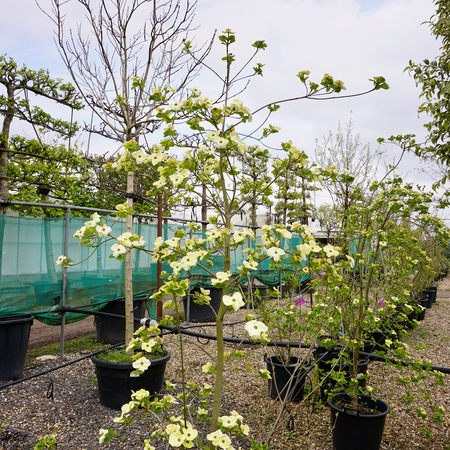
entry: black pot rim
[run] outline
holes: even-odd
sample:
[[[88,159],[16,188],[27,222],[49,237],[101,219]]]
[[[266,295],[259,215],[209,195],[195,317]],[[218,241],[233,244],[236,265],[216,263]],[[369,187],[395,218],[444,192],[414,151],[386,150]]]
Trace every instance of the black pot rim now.
[[[296,363],[287,365],[280,362],[278,357],[274,355],[270,356],[264,355],[264,361],[267,363],[276,367],[294,367],[297,365],[300,367],[307,367],[310,365],[310,361],[302,359],[296,356],[292,356],[291,359],[297,359],[297,361],[300,359],[303,361],[303,364]]]
[[[30,314],[16,314],[18,315],[2,316],[0,318],[0,324],[4,325],[8,325],[12,323],[33,322],[34,318],[34,316]]]
[[[341,392],[343,393],[338,393],[331,397],[327,402],[327,406],[336,412],[350,416],[357,417],[361,417],[369,419],[375,418],[379,418],[387,415],[390,411],[389,405],[385,402],[377,398],[368,395],[362,394],[358,395],[358,400],[360,399],[367,400],[371,400],[376,402],[386,410],[373,414],[357,414],[341,408],[337,407],[333,402],[337,397],[342,397],[346,396],[349,397],[347,393]]]
[[[92,355],[91,359],[94,364],[99,367],[110,368],[122,369],[127,370],[134,370],[131,363],[124,363],[112,362],[104,361],[98,358],[97,355]],[[165,350],[165,354],[157,359],[152,359],[150,367],[159,365],[167,363],[170,359],[170,355],[169,351]]]

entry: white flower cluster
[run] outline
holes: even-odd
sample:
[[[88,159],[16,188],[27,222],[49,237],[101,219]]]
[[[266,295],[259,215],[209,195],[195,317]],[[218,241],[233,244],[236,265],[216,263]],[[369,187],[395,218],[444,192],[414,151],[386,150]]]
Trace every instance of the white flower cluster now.
[[[113,252],[113,257],[116,258],[121,255],[125,253],[127,248],[142,247],[145,245],[146,241],[143,240],[143,237],[139,237],[137,234],[133,234],[129,232],[125,232],[117,238],[117,242],[110,247]]]
[[[98,237],[102,238],[108,236],[112,230],[110,227],[101,222],[101,217],[98,213],[94,213],[92,219],[86,222],[82,227],[77,230],[73,236],[74,237],[79,239],[83,239],[88,228],[95,228]]]

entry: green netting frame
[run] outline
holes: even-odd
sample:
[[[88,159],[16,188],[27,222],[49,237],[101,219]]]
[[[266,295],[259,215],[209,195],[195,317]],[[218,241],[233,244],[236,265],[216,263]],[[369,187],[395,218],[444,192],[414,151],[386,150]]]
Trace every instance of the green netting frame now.
[[[48,219],[4,216],[0,218],[1,265],[0,290],[0,315],[33,313],[39,321],[58,326],[62,322],[58,313],[40,313],[59,307],[62,300],[62,271],[55,263],[56,259],[63,254],[65,225],[65,219]],[[75,262],[84,261],[80,264],[67,269],[66,307],[97,310],[102,308],[106,303],[89,307],[92,303],[105,302],[124,295],[124,263],[108,257],[111,253],[109,243],[99,247],[95,254],[89,257],[93,250],[79,245],[79,240],[72,237],[76,230],[85,224],[86,218],[71,217],[69,223],[69,249],[68,254]],[[152,261],[150,255],[140,252],[133,252],[133,293],[149,292],[156,289],[156,263]],[[142,236],[146,242],[154,242],[157,236],[157,226],[153,224],[139,224],[135,223],[132,230]],[[66,313],[66,323],[84,319],[87,315],[74,313]],[[125,222],[115,223],[113,232],[116,237],[125,231]],[[165,225],[164,235],[170,238],[179,226]],[[105,222],[111,226],[113,219],[105,218]]]
[[[58,325],[62,322],[59,314],[46,311],[58,308],[62,300],[62,271],[55,263],[56,259],[64,253],[65,218],[48,219],[38,218],[16,217],[0,215],[0,265],[1,269],[0,284],[0,315],[8,315],[26,313],[34,314],[37,319],[48,324]],[[79,246],[80,241],[72,236],[76,230],[85,224],[86,218],[69,217],[69,247],[68,254],[74,262],[83,262],[67,269],[66,307],[96,310],[103,308],[107,301],[124,296],[124,263],[109,257],[111,253],[108,238],[98,240],[106,242],[93,253],[93,249]],[[157,281],[157,266],[148,253],[135,251],[133,255],[133,293],[151,293],[156,290]],[[190,277],[191,288],[197,285],[211,285],[211,275],[223,269],[224,255],[219,253],[211,257],[212,266],[204,267],[196,266],[189,272],[180,273],[183,277]],[[288,276],[298,270],[300,266],[293,266],[287,260],[283,265],[282,274],[269,268],[269,260],[265,260],[251,275],[268,286],[276,286]],[[157,224],[133,223],[133,232],[142,236],[150,250],[157,236]],[[248,239],[239,247],[231,252],[231,270],[234,275],[245,258],[244,250],[262,242],[259,237],[254,241]],[[176,230],[185,229],[186,240],[193,237],[205,238],[204,230],[193,234],[188,225],[163,225],[163,236],[165,240],[172,238]],[[301,243],[301,238],[294,235],[291,240],[282,239],[281,247],[285,249]],[[82,320],[87,315],[75,313],[66,313],[66,323]],[[125,222],[117,222],[113,228],[113,235],[118,236],[125,231]],[[170,274],[172,271],[169,264],[165,263],[162,268]],[[111,225],[114,219],[104,218],[106,224]],[[308,278],[308,275],[300,275],[300,282]]]

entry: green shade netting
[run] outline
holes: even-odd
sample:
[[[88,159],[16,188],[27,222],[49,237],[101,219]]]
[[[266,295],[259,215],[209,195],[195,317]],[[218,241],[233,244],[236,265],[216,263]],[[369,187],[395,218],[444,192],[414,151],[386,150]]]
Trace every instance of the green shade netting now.
[[[253,277],[268,287],[275,287],[286,282],[288,277],[297,274],[299,284],[309,279],[309,274],[302,271],[302,268],[308,266],[308,260],[303,261],[299,264],[290,262],[290,258],[283,258],[282,266],[280,271],[275,271],[269,267],[271,262],[270,258],[263,261],[258,265],[258,269],[253,273]],[[303,243],[303,238],[298,235],[292,235],[291,239],[281,238],[280,247],[286,251],[290,248],[295,250],[296,246]],[[262,245],[261,238],[257,237],[252,243],[253,248],[258,244]]]
[[[62,322],[59,313],[39,313],[57,308],[62,302],[62,269],[55,265],[56,258],[63,254],[65,219],[49,219],[2,216],[0,220],[1,269],[0,286],[0,315],[31,313],[39,320],[47,324],[58,325]],[[93,249],[79,246],[80,241],[72,237],[76,230],[85,224],[87,219],[71,217],[69,225],[69,247],[68,254],[74,262],[83,261],[76,266],[68,267],[67,274],[66,307],[95,310],[101,309],[106,303],[90,306],[94,303],[111,300],[124,295],[124,263],[110,257],[110,243],[100,246],[92,256]],[[150,291],[156,289],[156,265],[148,254],[141,252],[133,252],[133,292],[137,293]],[[134,224],[133,231],[143,236],[146,242],[154,242],[157,236],[157,226],[152,224]],[[65,314],[67,323],[84,319],[87,315],[69,312]],[[125,231],[125,222],[115,223],[113,230],[114,235],[118,236]],[[177,227],[165,226],[165,234],[170,238]],[[114,220],[106,218],[105,222],[110,226]]]
[[[50,311],[60,307],[62,300],[63,273],[60,267],[55,265],[57,258],[64,253],[65,218],[52,219],[16,217],[1,215],[0,220],[1,269],[0,284],[0,315],[25,314],[34,314],[38,320],[51,325],[59,325],[61,321],[60,314]],[[87,219],[73,217],[69,218],[69,239],[68,254],[77,265],[68,267],[67,272],[66,307],[84,309],[99,310],[110,300],[124,295],[124,263],[109,257],[111,253],[110,247],[115,241],[104,238],[97,243],[106,242],[95,250],[79,246],[80,240],[72,237],[76,230],[83,226]],[[144,252],[134,251],[133,256],[133,294],[150,293],[156,290],[157,278],[157,264],[151,259],[151,255]],[[211,275],[223,270],[224,254],[217,253],[210,258],[212,265],[204,268],[196,266],[189,272],[179,272],[183,276],[189,276],[191,287],[198,285],[211,285]],[[269,268],[270,260],[265,260],[252,275],[267,286],[275,286],[300,267],[284,262],[282,274]],[[261,243],[261,239],[256,237],[256,242],[248,239],[239,247],[231,252],[231,272],[236,275],[246,256],[243,250]],[[153,249],[153,243],[157,236],[157,224],[133,223],[133,232],[143,237],[147,248]],[[205,238],[204,231],[193,233],[188,226],[172,225],[163,225],[163,236],[165,240],[172,238],[176,230],[184,229],[186,239],[194,237]],[[301,238],[294,235],[290,241],[282,238],[281,247],[287,250],[289,243],[292,248],[301,242]],[[70,323],[86,318],[86,314],[67,312],[65,322]],[[125,222],[118,222],[114,225],[112,234],[117,237],[125,231]],[[163,263],[163,270],[172,273],[169,263]],[[114,219],[104,218],[106,224],[112,225]],[[308,278],[307,274],[301,276],[300,281]]]

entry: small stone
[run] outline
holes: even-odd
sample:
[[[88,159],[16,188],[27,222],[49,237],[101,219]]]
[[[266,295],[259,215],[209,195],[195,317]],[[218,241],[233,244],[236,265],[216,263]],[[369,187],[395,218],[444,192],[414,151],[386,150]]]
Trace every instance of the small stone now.
[[[52,355],[43,355],[35,358],[37,359],[35,360],[43,361],[52,360],[56,360],[57,358],[56,356]]]

